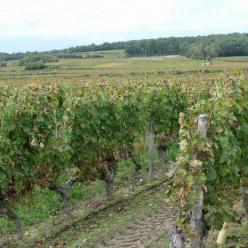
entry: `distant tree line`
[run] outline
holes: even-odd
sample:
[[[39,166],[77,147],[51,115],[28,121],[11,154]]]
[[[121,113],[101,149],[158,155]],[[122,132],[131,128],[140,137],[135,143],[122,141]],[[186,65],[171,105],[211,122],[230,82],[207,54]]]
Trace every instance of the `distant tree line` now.
[[[196,59],[209,59],[220,56],[243,56],[248,55],[248,33],[234,33],[230,34],[226,34],[190,37],[175,37],[152,39],[135,40],[123,42],[111,42],[113,43],[106,42],[99,45],[93,44],[68,48],[69,49],[53,50],[45,52],[38,52],[16,53],[11,54],[5,53],[0,53],[0,61],[19,60],[31,55],[52,55],[58,58],[91,58],[99,55],[87,55],[84,57],[77,53],[84,52],[88,52],[112,50],[117,50],[124,49],[128,56],[149,56],[172,55],[180,55]]]
[[[41,54],[35,53],[37,54],[29,54],[20,60],[19,61],[19,65],[21,66],[25,66],[25,69],[28,70],[45,69],[48,67],[45,64],[45,63],[58,62],[58,58],[56,56],[47,54]]]
[[[79,59],[83,59],[98,58],[103,58],[104,56],[100,54],[87,54],[83,56],[82,54],[72,52],[68,52],[66,53],[62,53],[56,54],[56,57],[59,58],[63,58],[68,59],[66,58]]]
[[[0,61],[4,61],[17,60],[24,58],[28,53],[11,53],[13,54],[5,53],[1,53],[0,51]]]
[[[19,65],[22,66],[26,66],[30,64],[39,63],[46,63],[57,62],[58,60],[58,58],[52,55],[47,55],[38,54],[34,55],[30,55],[26,56],[22,59],[19,61]]]
[[[57,52],[67,52],[71,53],[80,52],[88,52],[99,51],[116,50],[125,49],[126,43],[127,42],[116,42],[108,43],[110,42],[106,42],[104,43],[99,45],[93,44],[81,46],[73,47],[67,49],[61,50],[54,50],[55,54]]]
[[[126,43],[126,53],[131,56],[147,56],[170,55],[180,55],[196,59],[209,59],[220,56],[243,56],[248,55],[248,34],[232,33],[234,34],[222,35],[211,35],[207,36],[187,37],[181,37],[177,38],[173,37],[167,38],[149,39],[134,41],[130,41]]]

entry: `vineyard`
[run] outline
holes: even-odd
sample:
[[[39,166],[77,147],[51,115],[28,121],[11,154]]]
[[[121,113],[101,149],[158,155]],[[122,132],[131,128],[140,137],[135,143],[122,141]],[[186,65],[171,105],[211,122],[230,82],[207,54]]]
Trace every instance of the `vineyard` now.
[[[86,83],[75,79],[73,83],[51,81],[46,83],[32,75],[23,75],[14,84],[10,83],[14,76],[3,70],[2,81],[9,82],[0,86],[0,237],[0,247],[33,247],[38,244],[42,247],[126,247],[167,247],[176,248],[188,246],[192,248],[211,247],[210,237],[225,224],[247,226],[248,202],[248,80],[245,68],[235,73],[232,68],[209,68],[207,72],[197,71],[200,67],[194,72],[188,68],[186,72],[168,73],[169,78],[159,71],[153,72],[149,75],[135,72],[128,75],[128,80],[124,78],[125,72],[121,75],[108,76],[109,80],[91,79]],[[93,220],[94,216],[104,216],[107,221],[118,211],[124,215],[133,208],[132,218],[139,220],[137,223],[132,222],[133,233],[128,232],[128,227],[118,237],[106,235],[105,240],[100,241],[97,232],[98,225]],[[73,245],[66,242],[61,233],[69,236],[75,226],[81,227]],[[143,233],[146,238],[146,246],[130,245],[139,233]],[[248,247],[248,238],[240,238],[240,247]],[[139,207],[146,205],[143,218],[138,217]],[[65,225],[56,224],[56,219],[49,220],[58,214]],[[223,230],[221,243],[226,244],[225,232]],[[92,237],[81,236],[82,232],[92,233]],[[32,227],[39,229],[39,235],[32,231]],[[149,236],[153,229],[151,223],[156,231],[154,236]],[[56,233],[45,233],[48,227]],[[24,84],[25,80],[31,81],[33,76],[34,82]],[[84,207],[76,209],[83,201]],[[112,62],[110,71],[116,66]],[[127,216],[120,221],[126,222]],[[118,83],[114,82],[120,76]]]

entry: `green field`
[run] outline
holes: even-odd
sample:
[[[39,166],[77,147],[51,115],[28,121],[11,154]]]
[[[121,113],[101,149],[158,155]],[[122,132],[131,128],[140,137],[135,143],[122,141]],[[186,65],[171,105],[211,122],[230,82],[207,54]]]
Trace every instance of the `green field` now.
[[[93,54],[101,54],[105,58],[87,59],[60,59],[59,62],[52,63],[48,63],[48,69],[40,70],[25,70],[25,67],[18,66],[18,61],[8,62],[8,67],[4,68],[0,68],[0,82],[4,84],[24,84],[38,82],[44,83],[59,82],[66,82],[70,83],[75,82],[83,83],[94,82],[108,82],[119,83],[128,81],[132,82],[139,81],[158,81],[170,79],[182,82],[188,79],[194,78],[198,80],[207,79],[214,79],[224,73],[230,73],[239,71],[243,72],[248,70],[248,57],[235,57],[217,58],[213,60],[213,64],[206,67],[201,60],[194,60],[178,56],[142,57],[128,58],[122,50],[115,51],[95,52]]]

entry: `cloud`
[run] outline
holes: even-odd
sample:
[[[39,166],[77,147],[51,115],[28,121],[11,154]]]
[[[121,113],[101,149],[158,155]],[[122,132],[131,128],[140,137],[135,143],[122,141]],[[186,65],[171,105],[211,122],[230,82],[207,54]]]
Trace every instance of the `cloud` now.
[[[74,35],[79,35],[83,32],[93,33],[98,32],[124,31],[133,30],[147,25],[149,26],[158,24],[169,20],[173,17],[171,14],[173,6],[171,1],[158,0],[154,0],[152,4],[148,1],[136,0],[132,1],[110,0],[105,1],[89,0],[73,0],[69,1],[47,0],[38,0],[34,1],[28,0],[19,1],[12,0],[3,2],[3,11],[1,8],[0,22],[6,24],[0,26],[0,35],[36,35],[40,36],[47,35],[57,36]],[[15,2],[14,8],[11,6]]]
[[[10,50],[17,51],[19,48],[14,40],[19,40],[21,49],[26,46],[26,50],[30,50],[30,44],[36,42],[37,49],[50,49],[68,45],[71,40],[71,45],[81,44],[85,44],[93,42],[99,43],[105,41],[122,40],[152,37],[176,35],[207,34],[213,32],[218,33],[238,31],[245,31],[248,25],[247,16],[248,9],[247,0],[152,0],[60,0],[0,0],[0,50]],[[32,44],[33,50],[36,44]]]

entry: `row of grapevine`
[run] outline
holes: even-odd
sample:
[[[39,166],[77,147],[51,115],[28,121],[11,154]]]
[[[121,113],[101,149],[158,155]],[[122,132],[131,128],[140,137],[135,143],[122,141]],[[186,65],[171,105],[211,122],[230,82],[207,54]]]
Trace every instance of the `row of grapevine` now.
[[[154,122],[155,134],[161,134],[165,136],[176,135],[179,129],[178,120],[178,114],[186,109],[186,98],[177,87],[162,84],[116,85],[96,85],[92,87],[80,85],[40,85],[36,84],[20,87],[2,87],[0,94],[0,182],[0,214],[6,215],[15,222],[21,238],[22,235],[22,225],[17,215],[7,207],[6,200],[10,199],[15,200],[19,196],[33,191],[35,186],[46,187],[58,193],[64,198],[65,209],[68,213],[69,188],[78,180],[82,181],[98,177],[106,182],[107,196],[111,199],[113,191],[113,182],[117,169],[117,165],[123,151],[128,150],[132,155],[133,143],[139,141],[143,130],[148,128],[150,122]],[[78,177],[71,178],[65,186],[56,184],[56,179],[69,168],[79,168]]]
[[[248,149],[248,81],[241,77],[239,78],[229,78],[228,80],[215,82],[210,91],[209,96],[190,107],[186,113],[180,115],[179,121],[180,125],[180,150],[177,160],[177,167],[173,178],[171,194],[180,204],[180,216],[178,224],[191,238],[191,248],[202,247],[202,242],[203,234],[211,227],[218,230],[221,228],[224,222],[234,222],[236,215],[234,206],[241,198],[242,194],[242,190],[248,186],[248,168],[247,163]],[[200,121],[205,123],[205,133],[204,135],[196,129],[198,116],[203,113],[206,115],[200,115]],[[171,247],[182,247],[171,244]],[[198,216],[194,213],[198,210]]]

